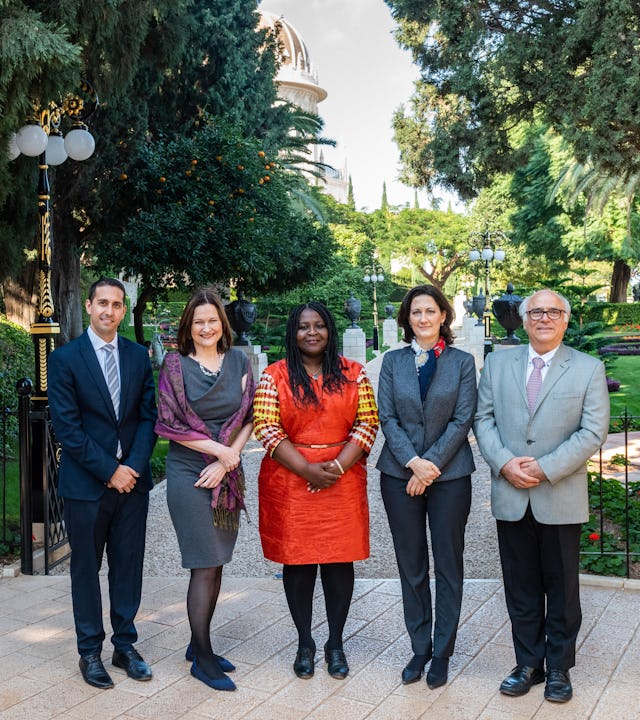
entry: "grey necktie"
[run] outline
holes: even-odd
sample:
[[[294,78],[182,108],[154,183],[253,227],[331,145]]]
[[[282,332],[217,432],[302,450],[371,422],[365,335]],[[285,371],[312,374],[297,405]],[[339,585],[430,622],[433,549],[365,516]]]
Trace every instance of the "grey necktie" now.
[[[116,362],[114,354],[115,348],[112,344],[107,344],[102,348],[105,352],[105,364],[107,385],[110,393],[116,417],[118,417],[119,411],[120,388],[120,384]]]
[[[542,378],[541,369],[545,366],[545,361],[540,357],[533,357],[532,362],[534,367],[529,377],[526,387],[527,398],[530,414],[533,414],[536,404],[537,399],[542,383]]]

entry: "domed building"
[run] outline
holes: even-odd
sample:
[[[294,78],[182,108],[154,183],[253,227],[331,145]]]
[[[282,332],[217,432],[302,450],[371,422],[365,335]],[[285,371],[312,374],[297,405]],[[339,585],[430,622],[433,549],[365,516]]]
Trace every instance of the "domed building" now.
[[[267,28],[277,37],[280,45],[280,68],[276,78],[280,98],[314,114],[321,115],[318,106],[328,95],[327,91],[320,86],[317,71],[312,63],[308,48],[302,36],[296,28],[283,17],[267,11],[260,11],[260,28]],[[345,166],[342,170],[332,168],[325,171],[322,179],[312,177],[311,181],[318,185],[340,202],[346,203],[348,191],[348,178]],[[317,162],[326,162],[321,149],[314,145],[313,150],[313,159]]]

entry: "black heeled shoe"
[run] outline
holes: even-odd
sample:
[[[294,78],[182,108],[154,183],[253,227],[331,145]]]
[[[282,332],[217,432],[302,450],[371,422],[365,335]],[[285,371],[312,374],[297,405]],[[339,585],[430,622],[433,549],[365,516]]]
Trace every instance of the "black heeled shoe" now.
[[[424,668],[431,657],[431,653],[423,655],[414,655],[403,670],[401,675],[402,683],[406,685],[414,683],[420,680],[424,672]]]
[[[336,679],[345,679],[349,672],[349,666],[343,649],[329,649],[325,646],[324,652],[325,654],[325,661],[328,665],[327,669],[330,676]]]
[[[308,679],[314,676],[314,661],[316,648],[303,647],[298,649],[293,665],[293,669],[296,676],[302,679]]]
[[[433,657],[427,676],[427,685],[432,690],[446,684],[448,680],[448,672],[449,658]]]

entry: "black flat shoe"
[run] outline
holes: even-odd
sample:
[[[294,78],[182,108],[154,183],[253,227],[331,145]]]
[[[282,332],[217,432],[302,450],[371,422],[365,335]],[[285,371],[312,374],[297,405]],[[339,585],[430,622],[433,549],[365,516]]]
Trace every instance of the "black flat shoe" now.
[[[83,679],[90,685],[102,689],[113,688],[114,684],[110,676],[105,669],[99,654],[93,654],[87,656],[81,657],[79,661],[79,666]]]
[[[299,648],[293,665],[293,669],[297,677],[304,679],[308,679],[314,676],[314,666],[315,648]]]
[[[556,669],[550,669],[547,673],[547,679],[544,694],[544,698],[552,702],[561,703],[568,702],[572,697],[572,687],[568,671]]]
[[[424,672],[424,668],[430,657],[430,653],[427,655],[414,655],[407,665],[403,670],[401,675],[402,683],[406,685],[414,683],[420,680]]]
[[[349,672],[349,667],[343,649],[332,649],[330,650],[325,648],[325,661],[328,665],[327,671],[333,678],[340,679],[345,679]]]
[[[232,664],[229,660],[222,656],[215,653],[213,653],[213,657],[217,662],[221,669],[224,673],[236,671],[236,666]],[[188,662],[193,662],[196,658],[195,653],[192,648],[190,642],[186,649],[185,654],[185,660]]]
[[[532,686],[544,682],[545,678],[544,672],[540,669],[521,665],[517,665],[503,681],[499,688],[501,693],[510,696],[520,696],[528,693]]]
[[[449,658],[433,657],[427,676],[427,684],[430,689],[435,689],[446,684],[448,680],[448,672]]]
[[[112,665],[119,668],[124,669],[129,678],[139,681],[148,681],[152,679],[152,672],[149,666],[133,647],[125,651],[114,650],[112,658]]]

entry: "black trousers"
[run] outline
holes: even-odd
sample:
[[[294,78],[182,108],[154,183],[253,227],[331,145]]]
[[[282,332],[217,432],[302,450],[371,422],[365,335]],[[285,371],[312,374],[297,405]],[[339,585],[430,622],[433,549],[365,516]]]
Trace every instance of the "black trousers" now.
[[[513,522],[497,520],[497,529],[507,607],[512,625],[512,634],[517,664],[544,669],[545,660],[547,669],[567,670],[575,665],[576,640],[582,621],[579,590],[579,566],[580,524],[548,525],[537,522],[529,505],[522,520]]]
[[[414,653],[449,658],[453,653],[460,615],[463,589],[463,558],[465,529],[471,503],[471,476],[433,483],[423,495],[409,496],[406,492],[406,481],[381,473],[381,492],[390,525],[401,582],[405,622]],[[427,531],[428,518],[434,563],[435,585],[435,622],[433,621],[432,604],[429,580],[429,561]]]
[[[72,552],[70,564],[73,609],[78,651],[81,656],[101,652],[104,634],[99,573],[106,546],[109,569],[108,576],[110,607],[110,618],[113,632],[112,643],[117,650],[127,650],[138,640],[134,620],[140,604],[145,543],[146,522],[149,500],[148,492],[119,493],[114,489],[107,489],[99,501],[87,501],[64,498],[64,518]]]

